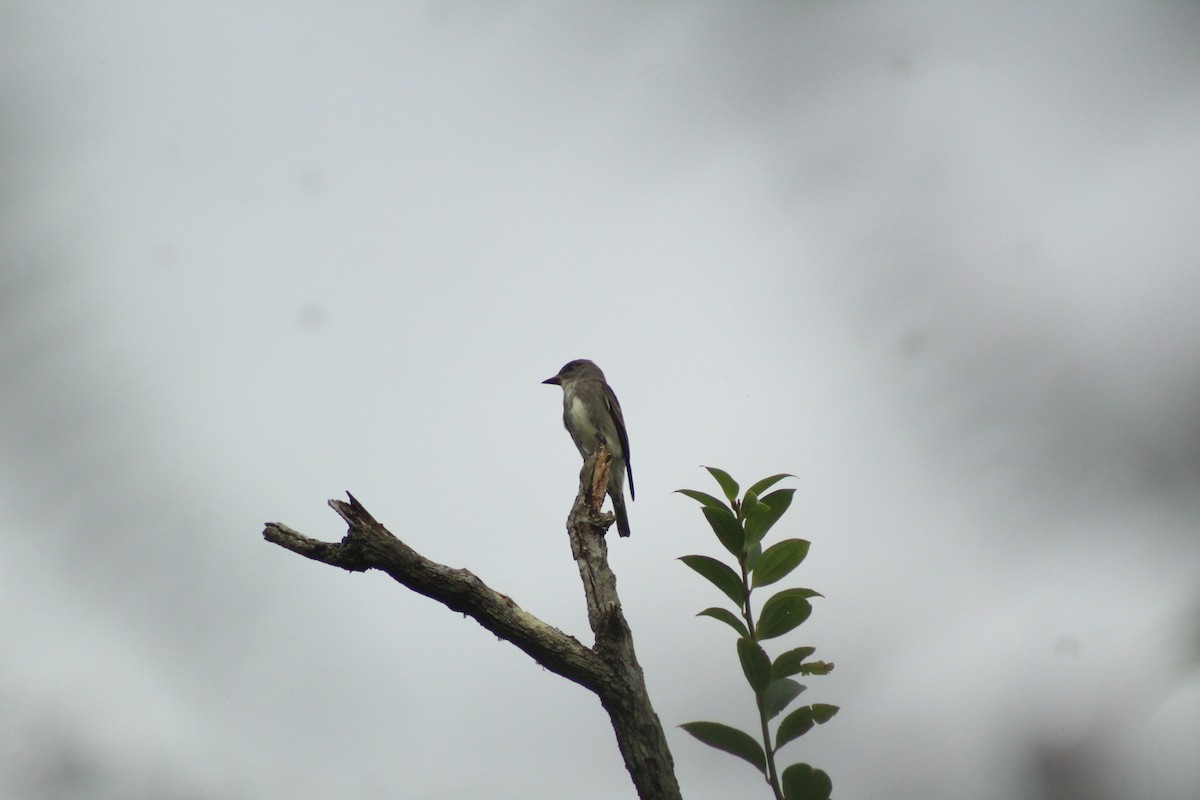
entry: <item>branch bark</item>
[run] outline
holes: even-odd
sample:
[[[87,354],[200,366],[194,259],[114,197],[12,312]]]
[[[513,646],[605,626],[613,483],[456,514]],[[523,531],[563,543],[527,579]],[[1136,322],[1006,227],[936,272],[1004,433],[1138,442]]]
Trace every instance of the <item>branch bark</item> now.
[[[342,542],[330,543],[312,539],[280,523],[268,523],[263,531],[264,539],[310,559],[351,571],[380,570],[407,587],[471,617],[488,630],[523,650],[542,666],[596,693],[609,716],[626,765],[641,800],[682,800],[665,735],[653,709],[634,650],[631,632],[621,610],[615,576],[608,565],[605,533],[614,518],[600,512],[611,459],[602,443],[597,453],[586,461],[580,473],[580,488],[567,521],[568,535],[585,591],[589,622],[596,639],[592,648],[520,608],[511,598],[494,590],[468,570],[451,568],[427,559],[392,534],[348,492],[349,502],[330,499],[329,504],[350,527]]]

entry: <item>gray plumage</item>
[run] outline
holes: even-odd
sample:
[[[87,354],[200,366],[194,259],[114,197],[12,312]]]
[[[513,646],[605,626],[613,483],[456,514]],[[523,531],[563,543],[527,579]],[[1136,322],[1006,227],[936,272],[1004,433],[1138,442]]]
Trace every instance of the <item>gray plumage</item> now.
[[[565,364],[558,374],[542,383],[562,386],[564,402],[564,424],[581,455],[585,460],[595,452],[601,436],[612,457],[607,492],[613,503],[619,535],[623,537],[631,535],[623,493],[623,485],[627,474],[631,500],[635,499],[628,439],[620,404],[599,367],[588,359],[578,359]]]

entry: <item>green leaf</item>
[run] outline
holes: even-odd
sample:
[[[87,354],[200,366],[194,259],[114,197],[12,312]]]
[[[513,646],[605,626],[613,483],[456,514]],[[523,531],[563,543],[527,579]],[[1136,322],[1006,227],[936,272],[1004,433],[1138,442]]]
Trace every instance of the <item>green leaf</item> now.
[[[749,572],[754,570],[762,553],[761,543],[756,543],[745,552],[744,557],[744,564],[747,571]]]
[[[831,662],[816,661],[807,663],[802,666],[800,670],[800,674],[809,675],[824,675],[828,674],[833,670],[835,665]]]
[[[713,467],[705,467],[717,481],[721,487],[727,499],[732,503],[738,498],[739,490],[738,483],[726,471]]]
[[[802,706],[786,716],[780,724],[776,734],[774,749],[778,751],[785,745],[808,732],[815,724],[813,717],[813,711],[811,706]]]
[[[829,721],[840,710],[838,706],[827,704],[814,704],[811,706],[813,719],[817,724],[823,724]]]
[[[777,637],[792,630],[804,622],[811,613],[812,608],[807,598],[817,594],[810,589],[784,589],[766,601],[761,612],[756,630],[756,636],[759,641]]]
[[[745,592],[741,577],[729,566],[711,557],[700,555],[687,555],[678,559],[708,580],[730,598],[738,608],[743,608],[745,604]]]
[[[771,663],[769,657],[760,645],[748,638],[742,638],[737,641],[738,654],[747,681],[756,694],[765,690],[771,679]]]
[[[772,719],[784,710],[806,687],[789,678],[771,680],[764,692],[762,702],[762,709],[766,714],[768,719]]]
[[[724,608],[712,607],[698,613],[697,616],[707,616],[724,622],[732,627],[738,632],[741,637],[749,638],[750,634],[745,624],[736,616],[731,612]]]
[[[743,759],[755,766],[760,772],[765,774],[765,755],[760,744],[749,735],[737,729],[720,723],[699,721],[682,724],[680,727],[705,744]]]
[[[746,520],[754,516],[761,516],[771,513],[771,507],[759,500],[757,496],[751,492],[747,492],[744,497],[739,510],[739,519]]]
[[[753,493],[757,496],[761,497],[764,492],[773,485],[784,478],[792,478],[797,477],[791,474],[781,473],[762,479],[751,486],[747,491]]]
[[[800,673],[803,671],[804,666],[803,662],[815,652],[815,647],[801,647],[784,652],[776,658],[772,666],[773,677],[777,679]]]
[[[786,539],[775,544],[765,550],[755,564],[752,585],[754,587],[765,586],[776,582],[785,577],[801,563],[807,555],[810,545],[808,541],[800,539]]]
[[[727,508],[727,506],[717,498],[709,494],[700,491],[687,489],[681,489],[675,491],[699,502],[703,505],[707,507]]]
[[[827,704],[814,704],[798,708],[789,714],[781,723],[776,734],[775,751],[780,750],[783,746],[806,733],[816,724],[824,724],[837,714],[839,707]]]
[[[770,508],[769,513],[758,514],[752,517],[748,517],[746,523],[746,539],[750,542],[759,542],[790,506],[795,489],[781,489],[761,498],[761,502]]]
[[[716,535],[726,549],[737,558],[741,559],[744,539],[744,533],[740,524],[729,509],[723,506],[718,508],[705,506],[702,511]]]
[[[832,790],[832,783],[827,773],[803,763],[789,766],[784,771],[781,777],[781,782],[785,800],[829,800]]]

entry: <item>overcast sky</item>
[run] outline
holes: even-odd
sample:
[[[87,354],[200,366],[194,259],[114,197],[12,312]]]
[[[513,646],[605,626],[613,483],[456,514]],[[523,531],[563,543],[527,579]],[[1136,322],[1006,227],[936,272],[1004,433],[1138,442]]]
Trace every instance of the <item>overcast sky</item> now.
[[[0,796],[16,798],[602,799],[634,796],[600,703],[475,624],[377,574],[347,575],[261,541],[268,519],[335,541],[345,528],[324,502],[350,489],[381,522],[427,557],[470,570],[546,621],[590,642],[580,585],[562,526],[575,492],[579,457],[561,425],[560,390],[539,384],[573,357],[597,360],[623,401],[638,492],[630,539],[610,543],[621,594],[686,798],[767,797],[748,765],[696,743],[675,726],[707,718],[751,728],[754,717],[728,628],[691,615],[720,599],[675,557],[720,551],[683,487],[715,490],[700,464],[722,466],[744,481],[790,471],[797,498],[776,534],[811,539],[811,555],[794,579],[823,593],[811,620],[779,646],[813,645],[837,670],[808,684],[807,701],[840,704],[842,714],[784,751],[830,772],[838,798],[1006,799],[1195,798],[1200,791],[1200,314],[1200,146],[1200,11],[1186,4],[700,3],[0,3]]]

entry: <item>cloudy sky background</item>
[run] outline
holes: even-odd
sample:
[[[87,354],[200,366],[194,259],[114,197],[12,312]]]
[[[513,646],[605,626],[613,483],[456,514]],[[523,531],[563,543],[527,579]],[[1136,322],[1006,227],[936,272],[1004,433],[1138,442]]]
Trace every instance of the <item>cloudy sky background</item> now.
[[[796,502],[778,532],[814,542],[797,580],[827,596],[785,646],[814,645],[836,673],[810,682],[806,700],[841,704],[843,713],[784,752],[828,770],[838,797],[957,798],[1194,798],[1200,787],[1200,546],[1200,276],[1196,189],[1200,182],[1200,11],[1180,4],[519,4],[0,2],[0,496],[0,796],[19,798],[608,798],[634,795],[599,702],[463,618],[376,575],[344,575],[262,542],[261,523],[274,519],[328,540],[344,531],[324,502],[348,489],[398,535],[431,559],[468,568],[545,620],[586,640],[586,613],[563,527],[579,460],[561,424],[559,390],[538,384],[572,357],[591,357],[605,369],[626,410],[638,492],[631,539],[612,543],[613,566],[686,797],[703,800],[764,792],[750,767],[693,741],[674,726],[705,718],[751,727],[753,716],[726,627],[690,616],[719,598],[674,558],[718,549],[682,487],[711,488],[699,464],[721,465],[746,482],[779,471],[795,473]]]

